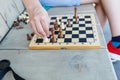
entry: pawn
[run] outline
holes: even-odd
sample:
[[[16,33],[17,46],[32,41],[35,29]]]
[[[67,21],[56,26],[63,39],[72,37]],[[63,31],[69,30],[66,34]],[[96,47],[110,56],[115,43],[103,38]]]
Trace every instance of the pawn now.
[[[19,23],[16,19],[13,23],[13,27],[19,26]]]
[[[31,37],[28,33],[27,35],[27,40],[30,41],[31,39]]]
[[[28,13],[29,12],[24,12],[23,14],[27,16],[29,16]]]
[[[56,43],[57,40],[56,39],[55,35],[52,35],[51,41],[52,43]]]
[[[63,28],[59,28],[59,31],[58,38],[63,38],[62,29]]]
[[[57,19],[54,23],[54,29],[57,30],[58,28],[58,24]]]
[[[50,41],[53,43],[57,42],[56,41],[55,33],[55,29],[53,27],[51,30],[51,35],[52,37]]]
[[[16,27],[17,30],[22,29],[25,27],[19,26]]]
[[[76,16],[75,21],[75,23],[78,24],[78,18]]]
[[[60,25],[60,22],[58,17],[57,20],[58,25]]]
[[[70,27],[71,27],[71,24],[69,19],[66,21],[68,22],[67,26]]]
[[[44,43],[48,43],[49,41],[48,37],[47,39],[46,37],[43,41]]]
[[[32,38],[34,36],[34,32],[32,32],[31,34]]]
[[[19,23],[20,22],[23,21],[23,17],[20,15],[18,18]]]
[[[25,18],[23,22],[26,24],[30,23],[29,22],[29,19]]]
[[[60,26],[64,31],[65,27],[65,26],[63,22],[62,21]]]
[[[54,35],[55,33],[55,29],[53,27],[51,30],[51,34]]]

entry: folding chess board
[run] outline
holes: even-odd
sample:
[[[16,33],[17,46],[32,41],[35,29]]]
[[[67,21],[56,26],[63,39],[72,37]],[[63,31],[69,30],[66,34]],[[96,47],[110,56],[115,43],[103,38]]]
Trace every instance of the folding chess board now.
[[[49,42],[43,42],[43,39],[39,37],[36,35],[34,35],[29,46],[29,49],[36,49],[49,50],[66,49],[96,49],[100,48],[99,38],[98,35],[96,23],[95,17],[94,17],[95,15],[91,13],[92,14],[78,14],[78,22],[76,25],[75,18],[74,20],[73,15],[58,15],[50,16],[51,20],[50,25],[50,31],[53,26],[54,26],[54,22],[59,19],[59,21],[64,23],[65,26],[66,24],[66,28],[62,31],[62,33],[64,37],[62,38],[58,38],[58,30],[55,30],[55,37],[57,38],[57,42],[53,43],[51,41],[51,34],[49,38],[48,36]],[[67,22],[68,18],[70,20],[71,26],[72,27],[67,27]]]

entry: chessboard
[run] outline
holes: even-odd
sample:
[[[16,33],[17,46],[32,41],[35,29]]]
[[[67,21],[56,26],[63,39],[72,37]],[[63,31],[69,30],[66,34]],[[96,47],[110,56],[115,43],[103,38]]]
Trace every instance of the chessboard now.
[[[56,20],[59,26],[57,30],[56,28],[54,31],[54,36],[56,39],[56,40],[54,43],[51,39],[53,35],[53,31],[48,38],[48,41],[46,42],[44,42],[44,40],[38,36],[36,35],[34,35],[30,43],[29,48],[30,49],[35,49],[46,50],[50,50],[67,49],[72,49],[70,50],[79,49],[98,49],[100,48],[100,44],[98,35],[96,23],[95,16],[93,13],[88,13],[90,14],[79,14],[78,13],[77,18],[73,18],[75,17],[71,14],[67,15],[56,15],[50,16],[50,31],[53,30],[53,29],[55,25]],[[60,33],[60,31],[59,27],[61,27],[61,23],[64,27]],[[62,34],[63,38],[59,38],[58,36],[61,32]],[[68,21],[69,19],[69,23]]]

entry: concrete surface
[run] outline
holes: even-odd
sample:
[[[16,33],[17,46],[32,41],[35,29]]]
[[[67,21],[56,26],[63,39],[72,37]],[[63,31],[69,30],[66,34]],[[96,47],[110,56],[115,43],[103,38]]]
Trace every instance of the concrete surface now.
[[[8,59],[11,61],[11,65],[14,70],[21,76],[27,80],[117,80],[113,67],[113,66],[110,60],[106,47],[105,38],[104,40],[102,29],[101,31],[100,25],[98,21],[97,16],[96,19],[96,20],[98,28],[99,31],[98,31],[100,39],[101,39],[100,42],[102,45],[101,49],[95,50],[58,50],[60,51],[52,50],[45,50],[47,51],[41,50],[28,50],[27,45],[30,43],[26,41],[25,34],[31,32],[31,31],[27,26],[23,26],[25,27],[25,29],[18,31],[13,28],[6,38],[5,38],[3,43],[0,46],[0,60],[3,59]],[[79,13],[94,13],[96,16],[95,12],[94,8],[90,5],[85,6],[87,5],[79,7],[80,11]],[[69,10],[72,15],[74,9],[66,7],[68,8],[64,8],[63,11],[59,12],[56,10],[62,10],[62,7],[61,9],[55,8],[51,10],[50,11],[50,15],[57,13],[59,14],[62,13],[69,13],[68,10]],[[12,73],[10,71],[3,80],[13,80],[13,78],[8,75]],[[104,28],[104,32],[105,36],[107,36],[108,26]],[[106,41],[109,41],[109,38],[107,38]]]

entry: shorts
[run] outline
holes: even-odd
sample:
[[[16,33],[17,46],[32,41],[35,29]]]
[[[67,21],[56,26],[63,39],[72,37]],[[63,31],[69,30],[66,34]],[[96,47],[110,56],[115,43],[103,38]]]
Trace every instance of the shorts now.
[[[50,6],[54,7],[57,6],[55,7],[60,6],[76,6],[80,5],[80,0],[39,0],[42,5],[45,6]]]

